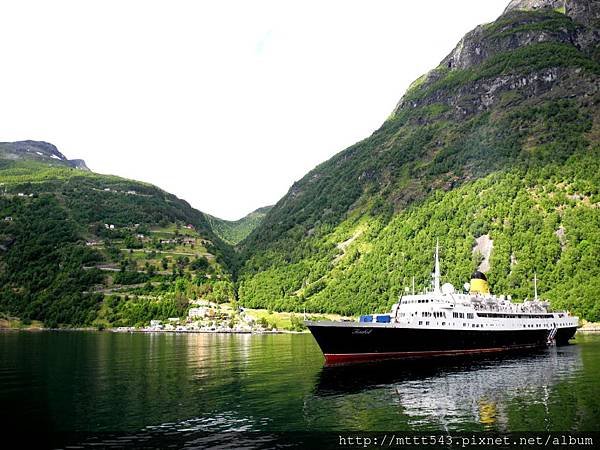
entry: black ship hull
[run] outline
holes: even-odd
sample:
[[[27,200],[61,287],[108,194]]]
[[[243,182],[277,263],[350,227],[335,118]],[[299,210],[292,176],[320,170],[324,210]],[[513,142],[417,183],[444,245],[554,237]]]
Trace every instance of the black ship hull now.
[[[327,364],[338,364],[388,359],[406,359],[491,353],[548,346],[549,329],[501,330],[477,330],[408,328],[374,324],[364,324],[349,322],[309,322],[307,325],[324,354]],[[576,327],[558,329],[554,340],[558,345],[565,344],[575,335]]]

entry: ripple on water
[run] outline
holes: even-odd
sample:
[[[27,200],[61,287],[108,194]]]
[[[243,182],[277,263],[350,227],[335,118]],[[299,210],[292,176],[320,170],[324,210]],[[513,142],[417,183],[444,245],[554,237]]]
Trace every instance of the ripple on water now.
[[[600,419],[595,403],[600,396],[600,337],[579,337],[575,345],[515,356],[414,363],[402,362],[332,368],[324,367],[321,354],[311,335],[245,335],[73,333],[15,333],[8,337],[0,335],[0,402],[14,406],[2,421],[8,429],[27,433],[33,420],[50,436],[63,432],[85,433],[62,441],[115,447],[149,445],[167,447],[226,445],[256,448],[272,446],[280,431],[375,430],[485,430],[512,431],[532,429],[596,429]]]

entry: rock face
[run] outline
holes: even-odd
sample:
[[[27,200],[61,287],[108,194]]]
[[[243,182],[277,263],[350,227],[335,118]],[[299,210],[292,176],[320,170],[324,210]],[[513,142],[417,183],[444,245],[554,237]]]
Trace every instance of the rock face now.
[[[82,159],[76,159],[70,160],[65,157],[54,145],[47,142],[40,141],[24,140],[26,141],[8,142],[0,143],[0,156],[5,159],[17,160],[21,159],[40,160],[47,162],[56,162],[78,169],[88,171],[90,170]]]
[[[519,279],[525,295],[529,281],[525,275],[529,256],[520,248],[512,248],[514,224],[529,214],[537,214],[532,207],[517,214],[512,222],[502,220],[514,210],[515,202],[496,209],[487,199],[534,198],[526,184],[546,186],[547,176],[555,185],[571,186],[571,173],[583,173],[583,169],[571,169],[569,164],[581,164],[590,180],[600,160],[595,158],[600,134],[600,56],[597,20],[598,0],[513,0],[498,19],[469,31],[439,65],[413,83],[392,113],[372,135],[331,157],[297,181],[242,244],[244,263],[238,274],[240,303],[254,307],[331,309],[369,311],[397,297],[395,289],[414,274],[414,261],[430,251],[433,237],[456,232],[452,240],[470,236],[491,236],[488,242],[479,242],[481,252],[490,248],[493,235],[495,249],[481,269],[490,269],[491,280]],[[455,217],[470,199],[481,204],[461,221]],[[348,241],[360,227],[376,224],[353,241]],[[470,247],[462,258],[461,262],[472,256]],[[527,245],[536,246],[530,238],[522,238]],[[548,170],[557,170],[556,183]]]
[[[90,170],[83,159],[73,159],[68,161],[74,168],[87,171],[91,171]]]
[[[564,9],[565,14],[576,22],[589,26],[597,26],[600,19],[600,3],[596,0],[512,0],[503,13],[517,10],[528,11],[532,11],[546,8],[556,10]]]
[[[535,10],[543,8],[551,8],[553,9],[565,7],[565,0],[512,0],[505,9],[504,13],[515,10]]]
[[[495,77],[474,77],[470,83],[464,83],[454,89],[448,89],[446,80],[453,77],[459,78],[457,72],[462,71],[465,78],[469,76],[468,70],[488,65],[493,69],[497,61],[508,66],[512,61],[501,62],[502,56],[515,51],[526,52],[535,46],[547,52],[546,59],[552,58],[555,48],[569,51],[569,57],[588,57],[600,62],[600,54],[598,50],[600,14],[600,0],[513,0],[499,19],[493,23],[479,26],[465,35],[449,55],[443,59],[439,66],[422,77],[418,85],[420,91],[426,90],[428,95],[411,96],[411,88],[399,102],[393,114],[399,114],[402,110],[435,104],[444,104],[450,107],[454,114],[454,118],[468,118],[475,113],[488,110],[507,92],[518,90],[524,98],[539,96],[552,90],[559,96],[577,96],[594,97],[598,92],[597,77],[591,77],[578,69],[572,70],[568,61],[559,61],[555,64],[537,64],[541,67],[536,70],[513,70],[514,74],[502,73]]]
[[[566,0],[566,14],[575,21],[590,27],[594,26],[598,28],[600,21],[600,3],[596,0]]]

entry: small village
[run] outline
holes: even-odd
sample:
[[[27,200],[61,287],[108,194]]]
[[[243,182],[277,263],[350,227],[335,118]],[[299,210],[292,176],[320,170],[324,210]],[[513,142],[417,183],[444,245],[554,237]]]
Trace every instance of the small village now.
[[[255,333],[259,334],[272,333],[290,333],[307,332],[303,322],[310,318],[306,314],[298,315],[291,313],[279,313],[262,310],[250,310],[240,307],[235,307],[229,303],[219,304],[205,300],[193,300],[189,302],[193,305],[189,310],[186,318],[173,317],[166,320],[151,319],[149,326],[141,327],[117,327],[110,330],[116,332],[170,332],[193,333]]]

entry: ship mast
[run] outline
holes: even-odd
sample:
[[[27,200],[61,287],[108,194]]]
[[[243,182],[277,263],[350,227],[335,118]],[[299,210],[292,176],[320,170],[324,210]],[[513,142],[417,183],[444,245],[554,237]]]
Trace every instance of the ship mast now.
[[[439,294],[440,290],[440,275],[439,254],[439,239],[436,239],[435,261],[434,278],[434,292]]]

